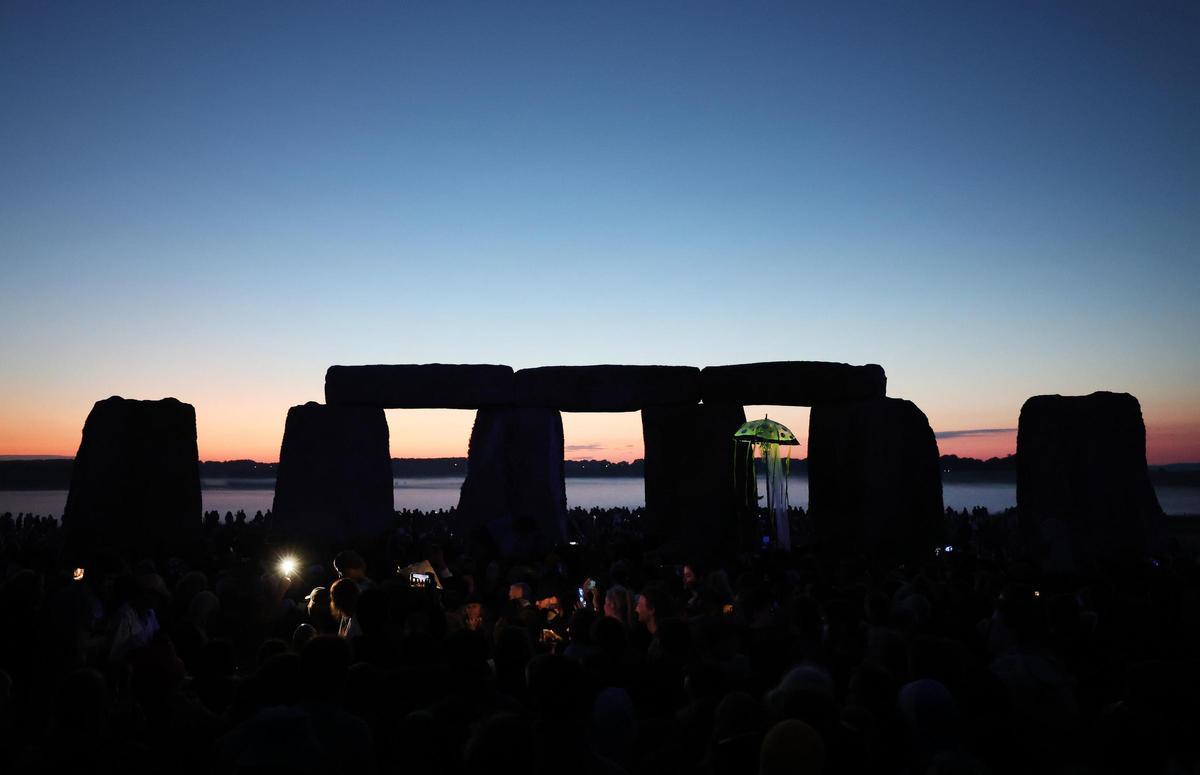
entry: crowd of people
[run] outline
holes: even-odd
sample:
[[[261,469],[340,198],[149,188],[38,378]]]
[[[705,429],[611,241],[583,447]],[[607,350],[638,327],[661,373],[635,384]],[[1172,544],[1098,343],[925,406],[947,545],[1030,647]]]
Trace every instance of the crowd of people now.
[[[1,772],[369,773],[1063,773],[1184,773],[1200,768],[1200,579],[1195,554],[1182,550],[1090,577],[1049,576],[1004,545],[1004,517],[949,512],[951,540],[921,561],[884,565],[855,556],[829,557],[809,547],[787,552],[727,550],[672,558],[645,544],[638,509],[576,512],[571,543],[508,559],[457,533],[454,514],[398,513],[395,531],[375,544],[310,556],[270,542],[269,515],[205,515],[204,543],[192,556],[140,561],[99,553],[81,567],[61,567],[61,527],[52,519],[0,517],[0,768]]]

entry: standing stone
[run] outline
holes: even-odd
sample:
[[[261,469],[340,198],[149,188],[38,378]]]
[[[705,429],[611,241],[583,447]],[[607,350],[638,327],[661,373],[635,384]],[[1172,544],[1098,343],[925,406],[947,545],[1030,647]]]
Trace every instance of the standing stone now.
[[[132,400],[116,396],[96,402],[85,423],[81,443],[75,459],[63,522],[69,554],[81,562],[89,551],[107,550],[132,559],[187,553],[199,545],[201,526],[201,498],[194,408],[171,397],[160,400]]]
[[[1029,398],[1021,409],[1017,441],[1017,498],[1019,523],[1026,542],[1055,571],[1088,571],[1105,561],[1135,561],[1146,557],[1163,527],[1164,516],[1150,481],[1146,460],[1145,429],[1138,399],[1127,393],[1098,392],[1085,396],[1042,395]]]
[[[651,541],[679,551],[688,556],[726,548],[743,547],[756,532],[753,507],[752,482],[736,461],[734,434],[745,421],[744,408],[738,405],[697,405],[647,408],[641,411],[645,451],[645,483],[647,534]]]
[[[394,501],[388,429],[383,409],[367,407],[336,407],[310,402],[289,409],[281,447],[273,508],[273,526],[283,541],[319,549],[339,549],[362,545],[383,536],[394,523]]]
[[[556,410],[529,408],[492,408],[478,410],[469,443],[467,476],[462,487],[459,504],[460,520],[467,527],[485,526],[506,554],[522,554],[540,544],[553,546],[566,540],[566,505],[563,426],[560,413]]]
[[[834,554],[862,553],[874,559],[916,561],[932,555],[943,534],[943,502],[937,441],[926,417],[911,401],[894,398],[880,398],[863,401],[825,404],[814,407],[810,414],[809,481],[810,511],[823,547]]]

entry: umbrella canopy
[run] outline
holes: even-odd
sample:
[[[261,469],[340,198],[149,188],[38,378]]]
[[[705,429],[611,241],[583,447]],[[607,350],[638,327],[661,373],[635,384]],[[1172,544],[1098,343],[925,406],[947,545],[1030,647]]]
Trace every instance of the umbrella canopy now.
[[[793,432],[780,423],[765,418],[750,421],[743,424],[734,434],[734,440],[751,443],[765,443],[783,445],[799,445]]]

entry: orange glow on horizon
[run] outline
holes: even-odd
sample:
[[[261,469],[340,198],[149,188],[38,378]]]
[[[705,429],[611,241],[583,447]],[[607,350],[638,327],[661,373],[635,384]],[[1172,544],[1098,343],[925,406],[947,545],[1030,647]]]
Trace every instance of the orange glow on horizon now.
[[[215,407],[198,407],[198,444],[200,460],[252,459],[262,462],[277,462],[287,409],[267,411],[261,401],[238,407],[222,402]],[[475,412],[468,410],[387,410],[392,457],[426,458],[466,456]],[[606,459],[614,462],[631,461],[644,456],[640,414],[630,413],[563,413],[565,458],[569,460]],[[0,455],[39,456],[74,456],[78,449],[83,422],[92,404],[88,403],[75,417],[31,411],[32,407],[9,406],[0,417]],[[1200,422],[1147,422],[1147,458],[1150,465],[1200,461]],[[938,438],[939,453],[983,459],[1013,455],[1016,445],[1016,431]],[[802,442],[793,452],[795,458],[807,458],[808,409],[795,407],[746,407],[747,419],[768,415],[790,427]]]
[[[949,438],[938,438],[937,442],[940,455],[954,455],[965,458],[974,458],[982,460],[998,457],[1004,457],[1014,454],[1016,449],[1016,430],[1010,432],[991,434],[967,435]]]
[[[1182,462],[1200,462],[1200,422],[1165,425],[1154,424],[1147,427],[1147,460],[1150,465],[1163,465]]]

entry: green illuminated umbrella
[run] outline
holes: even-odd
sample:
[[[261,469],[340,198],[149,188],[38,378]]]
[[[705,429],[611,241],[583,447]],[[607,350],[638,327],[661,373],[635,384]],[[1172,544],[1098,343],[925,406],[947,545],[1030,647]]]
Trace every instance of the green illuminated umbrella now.
[[[784,445],[795,445],[799,444],[793,432],[782,424],[764,417],[763,419],[747,421],[734,434],[735,441]]]
[[[753,420],[745,423],[734,433],[734,441],[745,444],[745,458],[749,479],[755,482],[755,498],[757,503],[757,479],[754,472],[753,453],[757,446],[765,467],[767,511],[772,517],[770,521],[777,546],[786,551],[790,550],[790,525],[788,517],[788,477],[790,465],[790,447],[799,444],[793,432],[783,425],[765,417],[760,420]],[[788,447],[788,454],[781,459],[780,446]]]

